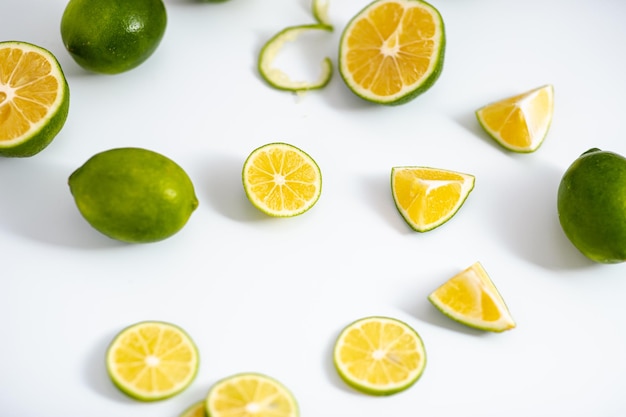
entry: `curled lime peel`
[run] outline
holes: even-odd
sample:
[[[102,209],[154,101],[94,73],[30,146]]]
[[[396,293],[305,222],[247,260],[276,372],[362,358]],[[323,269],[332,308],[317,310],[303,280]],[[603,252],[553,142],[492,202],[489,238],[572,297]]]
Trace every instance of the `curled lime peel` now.
[[[287,91],[298,92],[320,89],[326,86],[332,77],[333,69],[333,65],[332,61],[329,57],[325,57],[321,62],[321,72],[316,81],[308,81],[294,80],[286,73],[273,65],[276,58],[286,43],[296,41],[303,33],[316,30],[332,31],[333,27],[329,25],[319,23],[319,24],[302,25],[287,27],[268,40],[261,50],[258,62],[258,70],[265,81],[274,88]]]
[[[312,5],[312,12],[314,17],[317,22],[324,25],[331,26],[328,10],[329,10],[329,0],[313,0]]]

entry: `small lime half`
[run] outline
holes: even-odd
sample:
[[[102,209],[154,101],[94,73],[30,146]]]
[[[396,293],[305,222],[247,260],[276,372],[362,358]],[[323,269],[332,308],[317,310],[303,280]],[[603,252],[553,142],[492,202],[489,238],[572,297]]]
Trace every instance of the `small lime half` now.
[[[0,156],[9,157],[29,157],[38,153],[48,146],[61,130],[67,119],[69,108],[69,87],[61,67],[55,56],[50,51],[30,43],[14,41],[0,42]]]
[[[155,401],[169,398],[181,392],[188,387],[195,378],[199,367],[199,355],[195,343],[187,333],[180,327],[170,323],[158,321],[145,321],[128,326],[118,333],[110,344],[106,354],[106,367],[109,375],[113,382],[122,392],[135,399],[142,401]]]
[[[299,409],[295,397],[287,387],[276,379],[260,373],[241,373],[224,378],[216,383],[210,388],[206,398],[205,405],[207,415],[211,417],[245,417],[249,416],[262,417],[299,417]]]
[[[372,316],[359,319],[351,323],[341,331],[335,343],[333,357],[335,367],[339,375],[347,384],[364,393],[374,395],[391,395],[405,390],[414,384],[421,377],[426,365],[426,353],[422,339],[416,331],[406,323],[391,317]]]

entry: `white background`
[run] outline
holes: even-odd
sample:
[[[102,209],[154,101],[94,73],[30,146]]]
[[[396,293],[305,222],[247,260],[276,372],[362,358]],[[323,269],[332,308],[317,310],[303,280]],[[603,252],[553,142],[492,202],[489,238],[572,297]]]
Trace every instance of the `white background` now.
[[[264,372],[283,382],[295,394],[303,416],[383,417],[626,416],[626,265],[595,265],[582,256],[563,235],[556,213],[556,193],[561,176],[577,156],[593,146],[626,154],[624,115],[626,91],[626,3],[621,0],[432,0],[445,20],[448,41],[444,70],[434,88],[400,108],[371,105],[351,94],[337,72],[326,89],[301,96],[268,88],[256,71],[257,54],[266,40],[286,26],[313,23],[308,0],[235,0],[214,4],[183,0],[165,0],[169,25],[157,52],[139,68],[113,77],[88,73],[77,66],[63,47],[59,28],[65,0],[2,0],[0,39],[32,42],[52,50],[64,68],[71,90],[70,114],[62,131],[48,148],[30,159],[0,159],[0,415],[13,417],[124,416],[174,417],[203,396],[214,381],[240,371]],[[200,204],[183,230],[169,239],[155,244],[127,245],[107,238],[91,228],[76,210],[66,178],[96,152],[123,146],[139,146],[160,152],[182,165],[194,182]],[[170,400],[145,404],[127,398],[109,382],[103,355],[109,342],[122,327],[145,319],[170,321],[186,329],[199,346],[202,367],[188,390]],[[339,331],[352,320],[371,315],[387,315],[406,321],[422,335],[429,359],[422,378],[408,391],[389,397],[370,397],[347,388],[334,371],[330,352]],[[306,150],[320,165],[323,177],[322,197],[311,211],[292,219],[270,219],[249,205],[241,184],[241,166],[252,149],[272,141],[285,141]],[[475,174],[476,187],[454,219],[424,235],[410,230],[393,205],[389,183],[391,166],[425,165]],[[549,135],[538,152],[526,155],[507,153],[481,131],[473,112],[481,105],[549,83],[555,88],[555,114]],[[475,261],[481,261],[505,299],[519,327],[503,334],[475,332],[445,318],[425,299],[433,289]],[[329,14],[336,31],[307,37],[285,49],[277,64],[301,78],[315,78],[323,55],[336,60],[339,36],[347,21],[369,0],[331,0]]]

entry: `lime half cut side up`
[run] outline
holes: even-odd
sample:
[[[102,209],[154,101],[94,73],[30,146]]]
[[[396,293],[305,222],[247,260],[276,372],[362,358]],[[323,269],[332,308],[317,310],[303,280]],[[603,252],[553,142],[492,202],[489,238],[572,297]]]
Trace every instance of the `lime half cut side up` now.
[[[406,323],[394,318],[373,316],[357,320],[345,327],[340,333],[335,343],[333,357],[333,361],[336,369],[341,378],[349,385],[357,390],[370,395],[391,395],[405,390],[411,386],[421,377],[426,365],[426,354],[424,345],[418,333]]]
[[[305,213],[316,204],[321,194],[322,186],[322,178],[320,168],[312,157],[302,150],[290,144],[277,142],[264,145],[254,150],[248,157],[244,163],[242,178],[245,193],[252,205],[266,214],[275,217],[291,217]]]
[[[0,42],[0,156],[11,157],[29,157],[38,153],[48,146],[64,126],[69,110],[69,87],[61,67],[53,54],[47,50],[29,43],[14,41]]]
[[[320,89],[326,86],[331,81],[333,70],[333,65],[331,59],[327,57],[321,61],[321,71],[317,79],[304,81],[298,80],[293,80],[291,76],[281,69],[277,68],[274,64],[277,57],[280,53],[287,42],[294,42],[300,37],[310,32],[323,31],[333,32],[333,27],[326,24],[320,23],[287,27],[268,40],[261,50],[258,59],[258,70],[263,79],[271,86],[277,89],[294,92],[299,92]]]
[[[260,373],[241,373],[224,378],[216,383],[210,388],[205,401],[206,414],[211,417],[296,417],[300,415],[298,405],[294,396],[288,388],[276,379]]]
[[[106,365],[109,375],[113,382],[122,392],[135,399],[142,401],[155,401],[169,398],[181,392],[188,387],[195,378],[199,364],[199,357],[197,347],[189,335],[180,327],[170,323],[155,321],[144,321],[132,325],[122,330],[112,341],[106,354]]]
[[[375,0],[355,15],[346,26],[341,36],[339,50],[339,72],[348,88],[356,95],[370,102],[388,105],[398,105],[409,102],[432,87],[439,77],[443,68],[446,40],[446,35],[443,20],[438,10],[430,4],[420,0]]]

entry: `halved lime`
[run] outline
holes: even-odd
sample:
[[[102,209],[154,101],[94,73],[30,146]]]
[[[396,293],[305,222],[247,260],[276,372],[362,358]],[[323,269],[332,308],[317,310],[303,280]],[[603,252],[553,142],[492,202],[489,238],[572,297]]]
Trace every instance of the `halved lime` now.
[[[334,364],[340,376],[347,384],[364,393],[375,395],[389,395],[403,391],[410,387],[421,377],[426,365],[426,353],[422,339],[416,331],[406,323],[394,318],[373,316],[357,320],[345,327],[341,332],[336,341],[333,355]]]
[[[199,358],[197,347],[189,335],[180,327],[170,323],[155,321],[147,321],[134,324],[124,329],[113,339],[106,353],[106,364],[107,370],[113,382],[122,392],[135,399],[143,401],[155,401],[164,399],[174,396],[188,387],[194,379],[198,370]]]
[[[213,417],[299,417],[298,405],[294,396],[288,388],[276,379],[260,373],[241,373],[224,378],[213,385],[208,392],[205,403],[207,415]]]
[[[243,165],[242,180],[246,195],[252,204],[261,211],[271,216],[278,217],[291,217],[302,214],[314,206],[321,195],[322,179],[320,168],[311,156],[297,147],[289,144],[277,142],[264,145],[254,150],[248,157]]]
[[[61,67],[56,58],[50,51],[30,43],[14,41],[0,42],[0,156],[11,157],[29,157],[38,153],[48,146],[64,126],[69,110],[69,87]]]
[[[341,36],[339,52],[339,71],[348,88],[358,96],[366,100],[380,104],[395,105],[406,103],[429,89],[439,77],[443,68],[446,38],[443,20],[438,10],[430,4],[420,0],[375,0],[355,15],[346,26]]]

